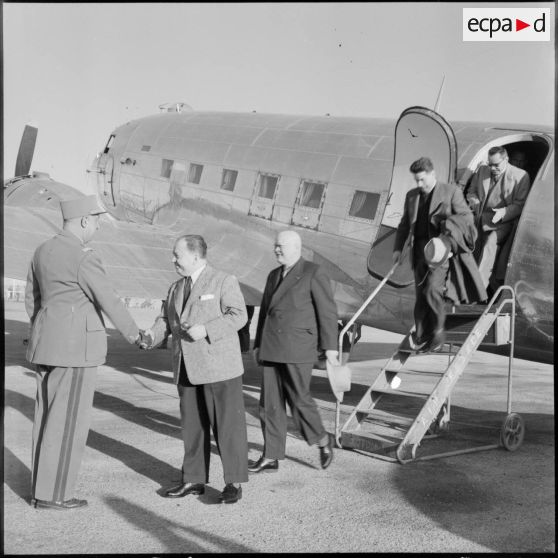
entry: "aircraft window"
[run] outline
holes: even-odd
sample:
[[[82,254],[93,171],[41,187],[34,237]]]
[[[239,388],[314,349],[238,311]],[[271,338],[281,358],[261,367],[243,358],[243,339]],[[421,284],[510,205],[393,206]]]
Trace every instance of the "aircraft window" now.
[[[104,153],[108,153],[108,152],[111,147],[115,137],[114,135],[110,135],[109,140],[108,140],[104,150]]]
[[[166,178],[170,178],[174,162],[173,160],[163,159],[162,158],[161,175],[162,177]]]
[[[307,181],[303,181],[302,188],[299,199],[299,204],[302,206],[312,208],[318,208],[320,207],[325,187],[325,185],[321,183]]]
[[[141,149],[142,152],[149,152],[151,148],[151,146],[147,145],[143,145]]]
[[[199,184],[201,179],[202,169],[203,171],[203,165],[191,163],[190,166],[188,178],[188,182],[196,184]]]
[[[233,191],[237,179],[238,171],[229,169],[224,169],[222,177],[221,188],[228,191]]]
[[[354,195],[349,212],[349,216],[370,220],[374,220],[380,199],[380,194],[361,191],[357,190]]]
[[[274,198],[278,180],[278,176],[269,175],[262,174],[260,177],[260,181],[258,193],[258,196],[262,198],[272,199]]]

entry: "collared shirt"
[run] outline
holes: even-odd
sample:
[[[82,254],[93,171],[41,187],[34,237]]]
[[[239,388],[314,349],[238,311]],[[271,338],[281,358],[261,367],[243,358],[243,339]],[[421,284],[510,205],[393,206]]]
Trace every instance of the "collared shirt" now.
[[[206,266],[206,264],[204,264],[204,265],[192,273],[190,276],[192,284],[193,286],[197,280]]]
[[[481,219],[483,230],[488,231],[497,229],[499,225],[491,222],[494,215],[493,209],[496,208],[505,207],[506,203],[502,188],[505,172],[504,170],[496,179],[491,176],[490,184],[484,204]]]
[[[430,192],[426,193],[421,192],[419,198],[417,214],[414,234],[416,239],[429,239],[429,212],[430,204],[435,186]]]
[[[296,262],[289,266],[288,267],[283,265],[282,274],[282,278],[284,278],[287,274],[296,264],[299,260],[296,261]]]

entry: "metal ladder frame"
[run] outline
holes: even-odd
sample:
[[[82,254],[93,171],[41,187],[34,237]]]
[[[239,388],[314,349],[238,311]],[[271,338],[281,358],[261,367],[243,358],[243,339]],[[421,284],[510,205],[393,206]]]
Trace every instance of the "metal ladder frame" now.
[[[502,292],[508,291],[512,296],[502,300],[494,312],[496,318],[501,315],[504,307],[511,304],[510,329],[508,342],[510,349],[508,360],[507,415],[511,414],[513,360],[515,341],[516,298],[514,289],[507,285],[503,285],[494,293],[482,315],[477,318],[477,322],[487,315]],[[339,349],[340,361],[342,358],[342,345],[343,337],[386,283],[397,267],[396,262],[386,275],[343,328],[339,334]],[[412,448],[412,459],[404,460],[398,456],[398,462],[404,463],[414,460],[423,460],[497,448],[501,444],[495,444],[433,455],[418,458],[414,457],[416,449],[420,442]],[[336,400],[335,435],[336,446],[342,448],[340,441],[341,431],[339,427],[340,402]],[[353,419],[357,412],[358,403],[346,421],[344,427]],[[399,352],[399,347],[390,358],[382,370],[386,369]],[[456,354],[453,358],[449,358],[448,367],[451,363]],[[447,399],[449,404],[451,389]],[[408,335],[414,330],[413,325]],[[471,352],[471,356],[477,349],[476,348]],[[402,367],[406,359],[400,363]],[[447,411],[449,416],[449,406]]]

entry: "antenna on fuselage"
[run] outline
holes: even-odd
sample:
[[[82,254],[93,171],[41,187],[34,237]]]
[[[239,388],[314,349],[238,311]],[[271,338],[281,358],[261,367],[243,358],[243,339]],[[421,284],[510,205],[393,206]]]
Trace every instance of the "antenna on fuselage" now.
[[[445,81],[445,75],[443,75],[442,81],[438,94],[435,104],[434,110],[435,112],[439,112],[439,108],[441,101],[442,94]]]

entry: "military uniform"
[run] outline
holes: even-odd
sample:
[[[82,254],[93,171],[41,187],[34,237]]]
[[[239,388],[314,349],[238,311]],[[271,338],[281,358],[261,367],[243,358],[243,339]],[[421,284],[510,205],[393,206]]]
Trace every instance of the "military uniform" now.
[[[36,364],[37,392],[33,430],[32,461],[32,501],[63,503],[72,499],[74,487],[87,438],[91,418],[97,366],[105,362],[107,347],[106,333],[101,311],[105,312],[116,327],[131,344],[138,338],[138,327],[113,289],[98,255],[71,232],[66,229],[37,248],[30,265],[27,279],[25,303],[31,322],[31,331],[26,357],[29,362]],[[64,219],[103,212],[96,204],[95,195],[60,203]]]

